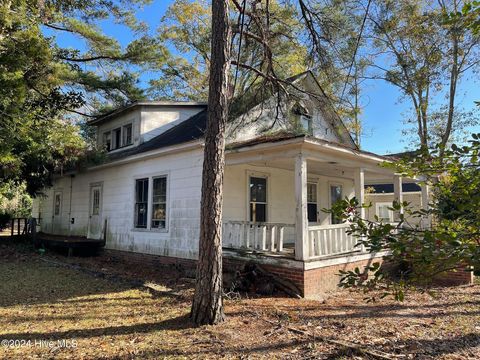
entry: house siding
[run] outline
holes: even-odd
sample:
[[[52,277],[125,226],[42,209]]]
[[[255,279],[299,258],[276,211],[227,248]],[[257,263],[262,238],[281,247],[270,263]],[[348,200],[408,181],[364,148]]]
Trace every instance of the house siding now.
[[[87,236],[89,215],[90,185],[94,183],[101,183],[103,187],[103,201],[102,218],[107,220],[106,239],[106,248],[144,253],[193,259],[197,257],[200,217],[201,180],[203,153],[201,149],[179,153],[118,166],[81,173],[72,177],[64,177],[56,180],[53,187],[46,191],[47,198],[38,200],[42,219],[41,231],[53,234]],[[135,179],[166,174],[168,178],[167,207],[167,230],[134,229],[134,193]],[[53,221],[53,202],[55,191],[62,191],[63,198],[61,219],[56,225]],[[72,181],[71,201],[72,205],[70,213],[70,181]],[[69,222],[74,217],[74,224]]]

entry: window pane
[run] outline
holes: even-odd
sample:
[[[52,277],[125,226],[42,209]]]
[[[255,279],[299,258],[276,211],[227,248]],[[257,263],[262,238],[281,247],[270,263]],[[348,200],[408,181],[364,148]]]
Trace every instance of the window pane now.
[[[151,228],[166,228],[166,214],[167,180],[166,176],[159,178],[153,178],[152,209]]]
[[[147,224],[148,195],[148,179],[137,179],[136,182],[136,187],[135,191],[136,195],[135,212],[135,226],[139,228],[146,228]]]
[[[126,146],[132,144],[132,125],[130,124],[123,127],[123,146]]]
[[[120,147],[121,145],[121,128],[119,128],[114,130],[113,131],[113,148],[115,149]]]
[[[266,209],[267,205],[266,204],[256,203],[250,203],[250,221],[257,222],[266,222]]]
[[[250,180],[250,201],[255,202],[266,202],[267,196],[267,188],[266,190],[267,184],[267,179],[265,178],[251,177]]]
[[[307,205],[308,213],[308,221],[311,222],[317,222],[317,204],[315,203],[310,203]]]
[[[92,215],[99,215],[100,199],[100,193],[99,189],[93,189],[93,193],[92,210]]]
[[[335,204],[338,201],[342,199],[342,186],[338,185],[334,185],[330,187],[331,197],[331,205]],[[332,220],[331,218],[332,224],[338,224],[342,221],[332,214]]]
[[[390,221],[390,214],[389,205],[379,205],[378,210],[378,214],[377,214],[379,218],[380,219],[384,221]]]
[[[317,201],[317,185],[313,183],[307,183],[307,202],[314,203],[318,202]]]
[[[61,196],[60,194],[56,194],[55,197],[55,204],[54,215],[59,215],[60,213],[61,200]]]
[[[145,203],[137,203],[135,209],[135,213],[136,227],[139,228],[146,228],[147,222],[147,204]]]

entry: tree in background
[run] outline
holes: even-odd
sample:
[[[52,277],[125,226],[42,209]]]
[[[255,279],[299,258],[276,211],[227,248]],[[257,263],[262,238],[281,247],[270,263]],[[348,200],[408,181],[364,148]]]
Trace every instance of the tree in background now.
[[[424,151],[438,143],[445,149],[454,134],[466,126],[477,124],[477,120],[472,113],[466,113],[459,109],[456,102],[459,85],[462,79],[478,69],[479,62],[479,35],[473,31],[465,16],[449,16],[453,14],[461,14],[464,7],[468,7],[469,1],[454,0],[435,3],[419,0],[375,1],[368,17],[368,45],[377,52],[376,60],[371,66],[376,69],[372,77],[385,80],[397,87],[413,107],[414,115],[410,121],[416,129],[418,144]]]
[[[28,194],[36,195],[43,187],[50,185],[50,175],[84,155],[92,145],[85,142],[79,134],[77,123],[78,115],[90,117],[100,111],[143,97],[142,91],[138,89],[136,75],[132,68],[142,66],[153,59],[160,62],[164,55],[164,50],[157,41],[143,36],[144,26],[135,20],[132,10],[145,1],[85,1],[55,0],[46,1],[28,0],[13,0],[0,3],[0,179],[4,182],[21,183],[26,180]],[[98,24],[109,17],[129,28],[139,36],[124,48],[114,39],[102,33]],[[79,48],[61,46],[62,36],[77,37]]]

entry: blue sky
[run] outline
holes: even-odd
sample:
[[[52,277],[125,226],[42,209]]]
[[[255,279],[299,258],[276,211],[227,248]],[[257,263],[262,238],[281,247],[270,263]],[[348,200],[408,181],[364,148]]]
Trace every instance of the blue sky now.
[[[400,152],[406,149],[409,144],[408,139],[401,133],[405,126],[403,122],[404,115],[408,114],[409,104],[407,100],[401,100],[395,87],[381,80],[367,82],[362,96],[365,107],[361,116],[363,121],[364,133],[362,140],[362,149],[380,154]],[[153,33],[172,0],[154,0],[151,4],[138,12],[137,17],[151,26],[152,33]],[[457,105],[466,109],[474,108],[474,101],[480,100],[480,88],[478,83],[469,78],[461,84]],[[133,38],[133,34],[124,27],[106,21],[100,25],[105,33],[115,37],[124,45],[128,44]],[[66,36],[59,40],[62,46],[67,46],[73,42],[78,47],[78,39]],[[143,75],[142,81],[148,81],[149,73]],[[478,127],[472,130],[480,133],[480,128]]]

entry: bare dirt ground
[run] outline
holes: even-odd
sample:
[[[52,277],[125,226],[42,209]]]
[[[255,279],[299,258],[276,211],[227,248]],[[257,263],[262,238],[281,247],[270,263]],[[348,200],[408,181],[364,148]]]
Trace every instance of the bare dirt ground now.
[[[26,244],[15,245],[3,239],[0,243],[0,341],[0,359],[140,359],[191,358],[254,359],[258,358],[313,359],[480,359],[480,286],[436,289],[435,296],[419,293],[409,294],[405,302],[399,303],[389,300],[366,304],[363,293],[352,291],[340,291],[321,302],[277,297],[267,298],[251,297],[225,301],[226,321],[218,326],[194,327],[188,319],[193,283],[174,268],[164,267],[153,269],[121,262],[107,254],[94,257],[67,257],[47,251],[44,255],[37,254]]]

